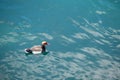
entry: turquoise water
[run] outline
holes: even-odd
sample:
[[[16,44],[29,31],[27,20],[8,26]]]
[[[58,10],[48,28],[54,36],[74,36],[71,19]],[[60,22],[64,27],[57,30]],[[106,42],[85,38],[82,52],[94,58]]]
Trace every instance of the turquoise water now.
[[[70,0],[68,1],[62,0],[10,0],[12,1],[5,0],[0,0],[0,45],[0,80],[119,80],[120,78],[120,0]],[[32,55],[26,56],[23,49],[31,47],[34,45],[40,45],[43,40],[47,40],[49,44],[46,48],[51,52],[46,55]]]

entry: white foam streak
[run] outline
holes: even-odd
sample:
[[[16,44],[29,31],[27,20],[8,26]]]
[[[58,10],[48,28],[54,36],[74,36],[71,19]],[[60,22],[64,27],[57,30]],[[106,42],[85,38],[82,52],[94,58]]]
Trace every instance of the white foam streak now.
[[[100,15],[105,14],[107,13],[105,11],[101,11],[97,10],[96,13]]]
[[[110,45],[113,43],[110,43],[110,41],[103,39],[101,39],[102,42]]]
[[[120,40],[120,35],[111,35],[112,37],[117,39]]]
[[[119,44],[115,47],[120,48],[120,44]]]
[[[19,40],[14,37],[10,36],[5,36],[7,35],[3,36],[4,37],[0,38],[0,43],[10,43],[8,42],[15,43],[19,41]]]
[[[104,45],[104,43],[98,40],[95,40],[95,42],[100,44],[103,45]]]
[[[92,35],[96,37],[100,37],[104,38],[104,36],[98,32],[88,29],[85,27],[81,26],[79,27]]]
[[[66,42],[75,43],[75,41],[74,40],[63,35],[60,37],[63,38]]]
[[[59,57],[64,58],[75,58],[83,60],[85,59],[86,55],[82,54],[77,52],[78,53],[70,52],[65,52],[67,53],[62,54],[64,53],[59,53]]]
[[[74,38],[79,39],[89,39],[89,36],[87,34],[83,33],[75,33],[73,36]]]
[[[4,21],[0,21],[0,24],[6,23]]]
[[[109,67],[110,65],[111,63],[112,65],[111,61],[104,59],[97,61],[101,67]]]
[[[85,47],[81,49],[83,51],[91,54],[92,55],[101,55],[106,52],[104,52],[104,51],[96,49],[97,48],[89,47]]]
[[[8,34],[16,37],[20,35],[19,34],[15,32],[9,32]]]
[[[31,35],[24,37],[29,40],[34,40],[38,37],[37,36]]]
[[[41,35],[50,40],[54,39],[53,38],[50,34],[44,33],[39,33],[37,34]]]
[[[80,26],[80,23],[73,19],[71,19],[73,23]]]

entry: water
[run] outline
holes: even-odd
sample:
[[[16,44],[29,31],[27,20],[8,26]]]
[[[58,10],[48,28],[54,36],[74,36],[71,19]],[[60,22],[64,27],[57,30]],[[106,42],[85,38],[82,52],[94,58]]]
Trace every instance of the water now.
[[[0,3],[0,48],[1,52],[0,53],[0,80],[119,80],[120,78],[120,21],[120,0],[71,0],[67,1],[63,0],[25,0],[27,1],[21,0],[10,0],[12,1],[5,0],[1,0]],[[44,40],[48,41],[50,45],[46,48],[51,52],[46,55],[36,55],[24,56],[24,49],[30,47],[34,45],[39,45]]]

